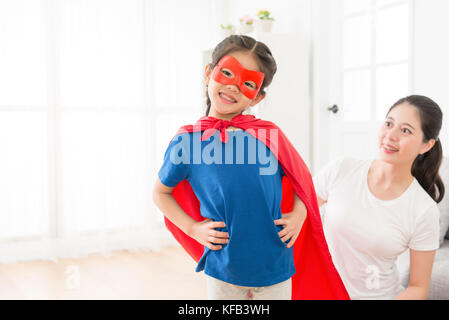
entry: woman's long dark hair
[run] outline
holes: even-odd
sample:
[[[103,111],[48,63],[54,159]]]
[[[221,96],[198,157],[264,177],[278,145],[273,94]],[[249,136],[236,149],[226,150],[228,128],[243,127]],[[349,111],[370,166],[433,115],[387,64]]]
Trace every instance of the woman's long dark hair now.
[[[239,35],[231,35],[217,45],[212,54],[212,62],[209,64],[210,70],[213,70],[220,60],[225,56],[233,52],[241,51],[248,52],[253,54],[261,71],[265,75],[263,83],[258,94],[265,94],[264,90],[271,82],[277,70],[277,65],[269,48],[264,43],[257,41],[249,36]],[[211,108],[211,102],[206,88],[206,111],[205,115],[208,116]]]
[[[443,114],[438,104],[428,97],[417,95],[413,95],[401,99],[393,105],[388,113],[400,104],[407,103],[415,107],[419,112],[421,123],[421,128],[424,135],[424,142],[434,139],[436,144],[426,153],[417,157],[412,166],[412,174],[429,195],[438,203],[443,199],[445,192],[445,188],[442,180],[439,174],[439,170],[443,156],[442,145],[439,136],[442,125]]]

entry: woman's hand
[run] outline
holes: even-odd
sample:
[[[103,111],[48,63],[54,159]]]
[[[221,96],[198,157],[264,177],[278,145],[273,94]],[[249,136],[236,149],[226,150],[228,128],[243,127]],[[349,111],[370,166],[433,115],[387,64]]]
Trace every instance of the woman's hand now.
[[[218,250],[222,249],[222,244],[227,244],[229,241],[229,235],[227,232],[223,232],[215,230],[217,228],[222,228],[226,227],[225,222],[213,221],[207,218],[206,220],[199,222],[194,223],[191,228],[189,235],[201,244],[205,246],[211,250]]]
[[[274,221],[275,225],[282,225],[283,229],[278,234],[282,241],[285,242],[289,241],[286,248],[291,248],[294,244],[299,235],[305,220],[307,216],[307,210],[303,202],[295,194],[295,198],[294,207],[292,212],[286,214],[282,214],[282,218]]]

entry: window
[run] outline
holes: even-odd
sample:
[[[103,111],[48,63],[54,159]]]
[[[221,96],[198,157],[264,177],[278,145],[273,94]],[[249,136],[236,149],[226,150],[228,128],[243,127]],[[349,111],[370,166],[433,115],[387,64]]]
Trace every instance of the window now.
[[[211,5],[209,0],[194,0],[187,2],[171,0],[0,0],[0,7],[0,159],[0,241],[52,239],[86,235],[125,232],[132,236],[139,230],[143,236],[138,243],[146,244],[152,231],[159,226],[151,199],[151,189],[164,151],[177,128],[196,119],[200,115],[204,94],[201,90],[202,51],[211,37],[210,16]]]
[[[410,67],[410,42],[411,8],[410,1],[386,0],[345,0],[342,10],[343,28],[342,32],[343,42],[342,56],[343,60],[342,81],[343,85],[344,119],[348,121],[360,121],[383,120],[388,110],[398,97],[406,96],[410,91],[409,71]]]

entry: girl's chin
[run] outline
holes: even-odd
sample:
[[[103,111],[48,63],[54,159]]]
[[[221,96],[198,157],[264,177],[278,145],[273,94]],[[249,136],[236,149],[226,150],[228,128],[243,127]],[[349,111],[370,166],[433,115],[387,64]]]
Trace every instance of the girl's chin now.
[[[240,114],[242,113],[240,112],[226,112],[219,110],[216,109],[216,110],[210,112],[209,115],[210,116],[221,119],[231,120],[231,119]]]
[[[234,105],[228,105],[216,104],[214,108],[213,108],[217,113],[230,114],[238,114],[242,113],[245,109],[240,108]]]

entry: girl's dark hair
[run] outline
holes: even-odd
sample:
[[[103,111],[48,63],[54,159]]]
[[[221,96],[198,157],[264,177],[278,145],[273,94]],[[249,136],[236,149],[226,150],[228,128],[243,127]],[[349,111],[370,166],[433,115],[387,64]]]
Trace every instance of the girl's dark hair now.
[[[241,51],[253,54],[261,71],[265,75],[263,83],[258,94],[265,94],[264,90],[271,82],[277,70],[277,65],[269,48],[264,43],[257,41],[249,36],[239,35],[231,35],[217,45],[212,54],[212,62],[209,64],[210,70],[213,70],[220,60],[225,56],[233,52]],[[208,116],[210,111],[211,102],[206,88],[206,111],[205,115]]]
[[[412,166],[412,174],[429,195],[438,203],[443,199],[445,192],[445,188],[442,180],[439,174],[439,170],[442,160],[443,155],[442,146],[439,136],[442,125],[443,114],[438,104],[428,97],[417,95],[412,95],[401,99],[392,106],[388,113],[400,104],[407,103],[415,107],[419,112],[421,122],[421,126],[424,136],[424,142],[435,139],[435,145],[426,153],[417,157]]]

